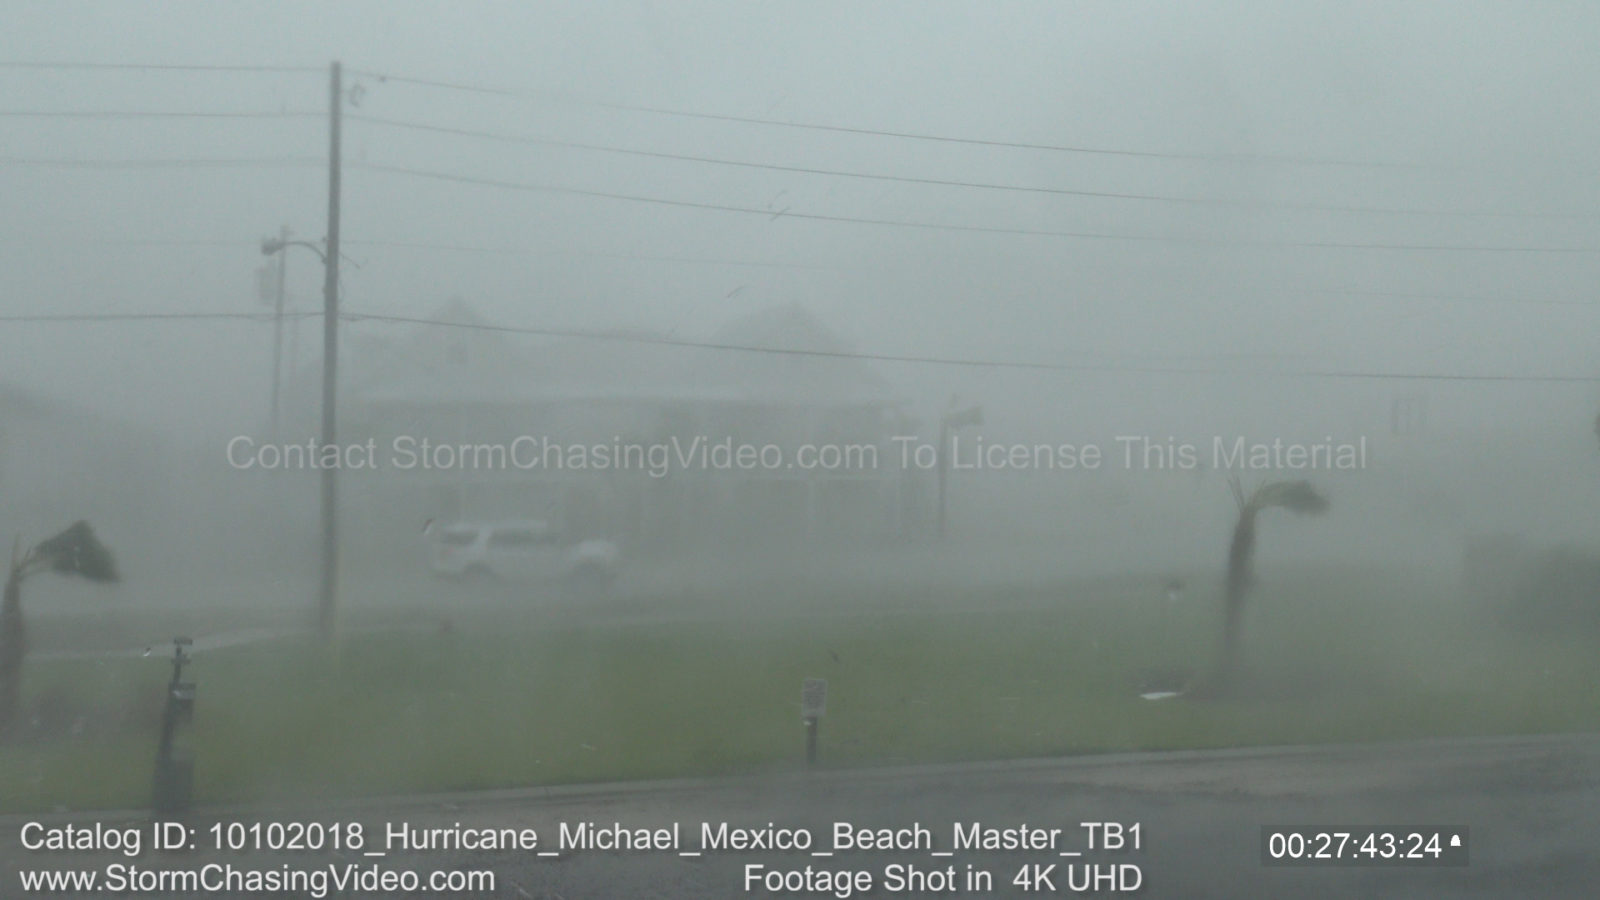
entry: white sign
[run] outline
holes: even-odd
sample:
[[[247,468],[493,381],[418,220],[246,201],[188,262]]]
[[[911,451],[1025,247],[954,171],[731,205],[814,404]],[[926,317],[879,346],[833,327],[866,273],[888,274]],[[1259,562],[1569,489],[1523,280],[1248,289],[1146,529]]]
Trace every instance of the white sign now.
[[[802,718],[821,718],[825,712],[827,688],[827,679],[808,678],[803,681],[801,700],[802,704]]]

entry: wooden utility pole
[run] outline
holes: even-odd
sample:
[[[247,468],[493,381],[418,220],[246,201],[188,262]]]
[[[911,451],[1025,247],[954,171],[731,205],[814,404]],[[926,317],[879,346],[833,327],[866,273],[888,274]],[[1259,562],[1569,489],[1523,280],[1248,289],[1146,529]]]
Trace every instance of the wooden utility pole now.
[[[343,89],[341,64],[335,61],[331,64],[330,97],[330,130],[328,210],[325,265],[324,352],[321,434],[321,447],[326,448],[337,446],[336,406],[338,315],[340,258],[341,134]],[[321,572],[318,611],[318,625],[323,636],[331,638],[334,634],[337,616],[338,547],[337,508],[337,465],[323,465],[321,469]]]

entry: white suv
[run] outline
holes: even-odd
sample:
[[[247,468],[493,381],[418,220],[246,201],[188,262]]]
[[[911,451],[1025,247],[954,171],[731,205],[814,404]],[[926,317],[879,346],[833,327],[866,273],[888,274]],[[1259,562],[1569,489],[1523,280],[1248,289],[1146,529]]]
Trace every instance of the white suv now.
[[[615,577],[619,567],[619,550],[611,541],[592,539],[570,542],[557,530],[541,520],[514,520],[494,522],[461,522],[443,526],[431,525],[428,532],[431,539],[430,566],[435,575],[448,578],[493,579],[508,581],[559,581],[586,593],[604,592]]]

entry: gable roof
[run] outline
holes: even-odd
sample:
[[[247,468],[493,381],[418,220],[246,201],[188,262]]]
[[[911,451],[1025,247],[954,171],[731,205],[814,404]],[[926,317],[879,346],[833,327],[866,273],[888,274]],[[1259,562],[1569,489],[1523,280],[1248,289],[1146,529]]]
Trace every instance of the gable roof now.
[[[353,397],[375,402],[393,399],[421,401],[499,402],[523,398],[549,377],[548,371],[536,363],[539,356],[495,328],[460,298],[453,298],[426,319],[450,324],[411,327],[397,336],[346,342],[359,351],[340,367],[351,374],[347,389]]]
[[[891,398],[890,385],[869,362],[854,355],[854,347],[797,302],[749,313],[718,330],[708,343],[718,346],[691,351],[688,375],[695,382],[736,385],[752,400],[840,405],[888,402]]]
[[[591,338],[554,338],[534,343],[501,331],[458,297],[425,318],[450,325],[400,326],[387,332],[347,335],[341,344],[341,396],[360,403],[498,404],[549,400],[658,401],[691,400],[841,406],[894,402],[890,386],[867,361],[852,356],[852,346],[797,303],[764,309],[726,324],[702,346],[673,344],[671,335],[635,329],[596,331]],[[310,397],[321,376],[319,359],[296,375],[301,396]]]

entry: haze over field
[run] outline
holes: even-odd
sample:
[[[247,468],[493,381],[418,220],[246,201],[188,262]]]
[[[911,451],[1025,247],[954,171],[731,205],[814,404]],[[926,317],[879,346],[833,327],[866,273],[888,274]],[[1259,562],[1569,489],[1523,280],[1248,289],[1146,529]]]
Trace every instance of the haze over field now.
[[[922,865],[1021,871],[996,897],[1056,866],[1074,890],[1091,871],[1149,874],[1147,896],[1415,896],[1594,893],[1600,662],[1600,170],[1600,4],[1463,2],[1311,3],[1018,0],[598,0],[281,3],[4,3],[0,36],[0,535],[13,546],[0,601],[0,894],[78,884],[135,864],[153,897],[220,859],[246,876],[483,875],[496,896],[719,896],[914,854]],[[710,841],[624,853],[560,835],[706,823],[826,832],[826,819],[956,836],[955,847],[728,848]],[[1320,828],[1435,829],[1433,868],[1313,878],[1283,864],[1310,823]],[[26,836],[165,826],[181,811],[199,849],[40,845]],[[435,821],[455,834],[539,827],[539,849],[376,843]],[[1089,833],[1085,848],[966,846],[961,821]],[[290,820],[344,842],[279,853]]]
[[[770,4],[620,2],[571,4],[24,5],[11,9],[0,42],[0,179],[12,214],[0,229],[0,374],[12,435],[4,457],[5,524],[31,534],[86,513],[135,561],[179,542],[210,558],[314,566],[315,475],[266,480],[228,466],[230,437],[305,443],[317,434],[322,268],[310,252],[289,248],[282,435],[266,435],[273,332],[256,289],[263,236],[319,240],[326,226],[327,63],[345,65],[342,305],[346,434],[387,436],[409,423],[448,443],[528,433],[573,443],[659,435],[655,418],[574,422],[512,405],[448,432],[392,411],[440,385],[458,352],[416,349],[482,336],[459,356],[479,372],[439,390],[438,404],[484,403],[533,384],[541,398],[629,394],[642,405],[872,406],[876,443],[904,434],[935,442],[945,413],[981,405],[982,424],[959,430],[964,446],[1097,447],[1104,465],[993,470],[948,473],[949,541],[977,547],[972,565],[1160,572],[1217,566],[1234,511],[1213,448],[1237,440],[1362,447],[1355,471],[1271,466],[1248,478],[1312,477],[1334,502],[1325,520],[1272,533],[1268,560],[1421,560],[1452,571],[1470,535],[1517,532],[1544,543],[1593,543],[1596,283],[1600,242],[1592,101],[1600,67],[1587,42],[1600,13],[1580,5],[1331,5],[1265,10],[1254,4]],[[936,479],[925,470],[868,513],[776,491],[724,511],[733,531],[808,503],[808,540],[889,515],[893,547],[928,545]],[[572,497],[494,502],[388,473],[344,483],[350,507],[386,491],[414,498],[374,514],[412,532],[431,516],[562,515]],[[682,434],[770,436],[761,410],[695,416]],[[646,535],[683,530],[615,499],[605,514]],[[1162,448],[1193,444],[1197,465],[1171,466]],[[1036,547],[1012,565],[994,547]],[[368,544],[399,546],[397,525]],[[772,399],[797,384],[814,395]]]

